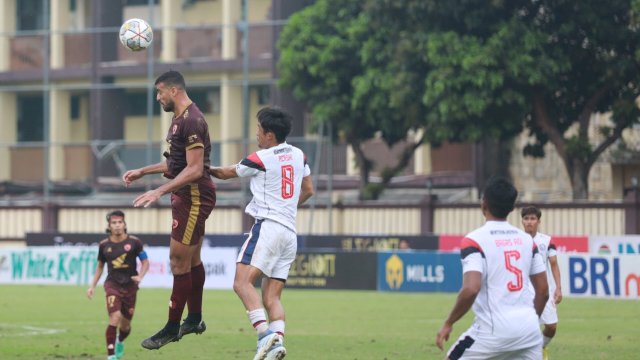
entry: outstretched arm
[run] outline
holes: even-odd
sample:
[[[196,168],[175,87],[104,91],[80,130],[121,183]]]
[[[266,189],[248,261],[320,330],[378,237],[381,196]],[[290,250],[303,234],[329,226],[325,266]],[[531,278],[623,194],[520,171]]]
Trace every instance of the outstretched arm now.
[[[166,172],[168,169],[166,161],[161,161],[161,162],[140,168],[127,171],[123,176],[122,179],[125,184],[125,186],[129,186],[132,182],[143,177],[144,176],[149,174],[162,173]]]
[[[216,178],[223,180],[239,177],[236,171],[236,167],[234,164],[233,166],[221,167],[216,167],[210,166],[208,171],[210,175]]]

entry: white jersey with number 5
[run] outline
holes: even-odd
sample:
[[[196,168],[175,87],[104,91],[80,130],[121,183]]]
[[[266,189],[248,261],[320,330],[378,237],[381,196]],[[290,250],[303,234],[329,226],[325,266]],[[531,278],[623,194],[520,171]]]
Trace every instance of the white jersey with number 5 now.
[[[247,205],[245,212],[256,219],[269,219],[280,223],[295,232],[296,228],[296,218],[298,201],[303,177],[310,175],[310,169],[306,161],[306,157],[300,149],[284,142],[276,146],[258,151],[251,154],[236,165],[236,173],[241,177],[251,177],[250,188],[253,195],[252,201]]]
[[[468,234],[461,242],[461,252],[463,272],[477,271],[482,274],[481,289],[475,300],[473,307],[476,318],[472,327],[485,344],[497,351],[520,349],[536,345],[541,339],[538,322],[538,317],[533,306],[533,293],[528,290],[530,275],[545,271],[544,263],[531,236],[505,221],[487,221],[485,225]]]

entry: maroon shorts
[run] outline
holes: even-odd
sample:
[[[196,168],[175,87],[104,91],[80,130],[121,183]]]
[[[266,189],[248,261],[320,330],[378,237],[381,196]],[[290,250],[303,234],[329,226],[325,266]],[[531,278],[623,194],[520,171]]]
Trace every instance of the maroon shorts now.
[[[110,314],[116,311],[121,311],[123,317],[129,320],[131,320],[134,314],[138,285],[133,282],[124,286],[107,280],[104,284],[106,298],[107,312]]]
[[[215,185],[209,177],[203,177],[197,182],[188,185],[171,194],[172,218],[173,216],[171,238],[186,245],[198,245],[204,234],[205,222],[211,213],[216,203],[216,190]]]

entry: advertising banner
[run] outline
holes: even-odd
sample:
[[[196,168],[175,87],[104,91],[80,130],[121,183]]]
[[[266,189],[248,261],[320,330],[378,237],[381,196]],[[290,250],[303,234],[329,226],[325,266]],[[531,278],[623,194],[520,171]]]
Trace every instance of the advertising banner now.
[[[553,240],[557,247],[558,252],[562,253],[569,252],[578,252],[585,253],[589,252],[589,239],[585,236],[552,236]],[[464,236],[465,235],[439,235],[439,250],[447,252],[459,252],[459,245]]]
[[[0,248],[0,284],[45,284],[68,285],[89,285],[93,278],[97,264],[98,247],[70,246],[58,246],[52,247],[41,246],[30,248]],[[232,289],[235,272],[235,263],[238,248],[203,248],[201,255],[206,275],[205,288],[218,289]],[[142,287],[172,287],[173,279],[169,264],[169,247],[147,247],[145,250],[149,257],[150,267],[148,272],[140,285]],[[102,284],[106,277],[107,269],[105,265],[102,277],[98,284]]]
[[[108,237],[107,233],[70,233],[47,232],[43,233],[26,233],[26,243],[28,247],[35,246],[98,246],[99,242]],[[205,235],[203,242],[203,247],[241,247],[247,236],[242,234],[232,235]],[[169,247],[170,242],[170,233],[150,234],[140,234],[136,233],[131,235],[133,235],[141,239],[145,246]]]
[[[401,249],[438,250],[438,237],[435,235],[409,236],[360,236],[354,235],[332,236],[322,236],[310,235],[305,237],[305,244],[307,248],[339,249],[343,251],[387,251]]]
[[[339,252],[330,252],[320,251],[316,252],[304,251],[299,251],[291,267],[286,285],[289,288],[341,289],[353,289],[376,290],[376,268],[377,262],[375,253]]]
[[[626,236],[589,236],[589,248],[591,254],[608,255],[624,255],[622,254],[636,255],[640,255],[640,236],[636,235],[630,235]]]
[[[436,292],[458,292],[462,283],[462,267],[459,254],[446,254],[434,252],[387,252],[378,254],[378,290],[385,291],[413,291]]]
[[[604,255],[600,256],[591,254],[558,254],[558,261],[560,267],[563,296],[610,298],[633,299],[640,299],[640,263],[636,255]]]

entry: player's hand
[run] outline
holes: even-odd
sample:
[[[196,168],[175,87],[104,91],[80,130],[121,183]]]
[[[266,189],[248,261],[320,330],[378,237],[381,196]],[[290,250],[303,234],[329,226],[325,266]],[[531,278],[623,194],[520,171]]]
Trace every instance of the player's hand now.
[[[162,195],[162,193],[156,189],[157,190],[151,190],[139,196],[134,200],[133,205],[135,207],[147,207],[158,200]]]
[[[94,289],[95,288],[91,287],[87,290],[86,294],[88,298],[88,299],[92,299],[94,294]]]
[[[560,303],[561,302],[563,297],[562,296],[562,292],[560,288],[556,288],[554,294],[554,300],[556,305]]]
[[[440,350],[444,350],[444,342],[448,341],[450,333],[451,333],[452,329],[452,325],[451,325],[446,322],[445,322],[440,330],[437,334],[436,339],[436,344]]]
[[[144,175],[140,169],[133,169],[135,170],[130,170],[126,172],[125,173],[122,177],[123,182],[124,182],[126,187],[127,187],[134,181],[143,177]]]
[[[142,281],[142,277],[138,275],[134,275],[136,276],[131,276],[132,281],[133,281],[137,284],[138,284]]]

